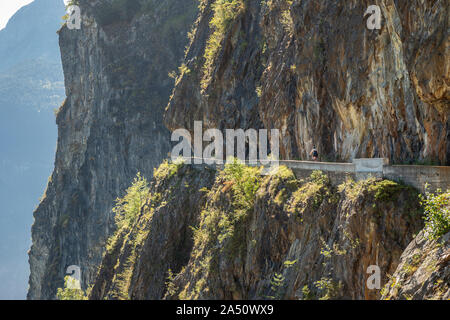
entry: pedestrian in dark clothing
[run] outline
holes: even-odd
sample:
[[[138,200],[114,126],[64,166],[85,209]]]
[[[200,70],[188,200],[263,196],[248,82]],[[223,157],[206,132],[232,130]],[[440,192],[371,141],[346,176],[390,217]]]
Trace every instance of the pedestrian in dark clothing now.
[[[319,156],[318,149],[317,151],[316,146],[313,146],[313,148],[311,152],[310,151],[310,156],[311,156],[313,161],[318,161]]]

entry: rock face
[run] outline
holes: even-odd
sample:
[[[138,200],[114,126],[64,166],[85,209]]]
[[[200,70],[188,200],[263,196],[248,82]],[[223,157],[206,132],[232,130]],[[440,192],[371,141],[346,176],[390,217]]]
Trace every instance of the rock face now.
[[[318,146],[324,160],[349,160],[355,157],[389,157],[393,163],[428,162],[450,165],[450,105],[448,55],[448,6],[446,1],[401,1],[389,0],[377,1],[382,17],[380,30],[368,30],[364,14],[373,1],[328,1],[324,0],[280,1],[252,1],[234,0],[227,10],[217,6],[215,0],[205,0],[185,62],[187,69],[178,79],[165,119],[169,128],[174,129],[181,127],[192,130],[195,120],[203,121],[206,128],[278,128],[282,131],[281,157],[287,159],[305,159],[314,144]],[[225,10],[228,18],[219,20]]]
[[[421,229],[421,221],[417,193],[411,189],[392,182],[373,179],[357,183],[348,182],[337,188],[329,183],[327,177],[316,172],[306,180],[297,180],[289,169],[282,167],[274,175],[262,177],[254,169],[244,168],[242,173],[212,172],[207,168],[201,169],[180,165],[172,165],[171,174],[153,180],[148,200],[135,224],[130,228],[116,234],[104,259],[90,295],[90,299],[264,299],[269,298],[290,299],[379,299],[381,290],[369,290],[366,285],[368,266],[379,265],[383,284],[388,281],[387,274],[392,274],[397,267],[400,256],[414,234]],[[248,194],[247,177],[256,187]],[[169,268],[174,275],[170,281],[165,281],[170,274]]]
[[[445,234],[439,241],[432,241],[427,238],[425,232],[421,232],[410,244],[402,254],[398,268],[389,281],[383,290],[383,299],[407,299],[448,300],[450,296],[450,233]]]
[[[60,30],[61,48],[68,97],[57,116],[59,139],[54,171],[45,198],[36,211],[31,253],[30,299],[53,298],[68,265],[79,265],[82,270],[82,285],[92,299],[220,299],[249,299],[272,298],[295,299],[379,299],[381,291],[367,289],[368,267],[376,264],[381,270],[382,285],[397,268],[401,254],[422,226],[416,192],[393,182],[372,179],[358,183],[348,182],[338,187],[318,172],[305,180],[297,180],[287,168],[264,178],[255,169],[234,167],[223,172],[166,163],[156,172],[146,204],[133,224],[115,231],[111,208],[139,170],[148,178],[170,150],[170,130],[184,128],[193,131],[194,121],[201,120],[206,128],[281,129],[281,157],[287,159],[306,158],[314,143],[318,146],[323,160],[349,160],[355,157],[386,157],[397,163],[429,161],[449,165],[449,102],[447,52],[448,7],[444,1],[377,1],[382,11],[382,29],[369,31],[363,17],[370,1],[283,0],[261,1],[200,1],[200,12],[182,63],[185,34],[194,18],[196,3],[187,0],[97,1],[79,0],[83,15],[82,30]],[[179,66],[174,86],[167,74]]]
[[[151,188],[151,193],[136,224],[131,228],[118,231],[115,236],[115,240],[106,254],[103,261],[91,292],[91,299],[159,299],[164,296],[166,289],[165,283],[168,269],[178,272],[188,261],[193,244],[191,227],[198,225],[199,213],[206,201],[205,192],[198,191],[203,188],[210,188],[214,182],[215,172],[207,167],[203,170],[181,167],[175,176],[155,180]]]
[[[180,65],[186,40],[186,35],[196,16],[196,1],[177,0],[165,1],[147,1],[147,6],[139,2],[121,1],[95,1],[79,0],[83,20],[81,30],[70,30],[64,26],[60,31],[60,43],[67,98],[56,115],[59,132],[55,168],[42,201],[34,214],[35,221],[32,230],[33,243],[29,255],[31,270],[28,299],[54,299],[57,288],[62,287],[67,266],[76,265],[81,267],[83,289],[92,281],[104,251],[104,244],[113,231],[113,214],[111,210],[115,198],[121,195],[139,170],[145,176],[151,176],[153,170],[170,151],[170,132],[162,125],[162,112],[168,100],[173,83],[167,74]]]

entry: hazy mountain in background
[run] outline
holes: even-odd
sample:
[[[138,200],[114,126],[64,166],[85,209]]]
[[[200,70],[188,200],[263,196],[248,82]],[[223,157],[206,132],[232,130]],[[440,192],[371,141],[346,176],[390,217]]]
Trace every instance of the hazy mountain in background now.
[[[33,58],[44,57],[52,61],[60,59],[59,49],[54,51],[58,46],[58,38],[54,35],[61,24],[61,18],[64,13],[64,5],[63,0],[37,0],[21,8],[15,15],[11,17],[5,29],[0,31],[0,71]]]
[[[0,200],[2,204],[0,214],[0,299],[24,299],[26,295],[29,270],[27,254],[31,241],[30,230],[32,222],[32,212],[44,190],[47,179],[51,172],[53,165],[57,134],[53,110],[61,104],[65,97],[63,77],[57,33],[61,25],[64,12],[64,4],[62,0],[36,0],[18,11],[9,21],[6,27],[0,31]]]

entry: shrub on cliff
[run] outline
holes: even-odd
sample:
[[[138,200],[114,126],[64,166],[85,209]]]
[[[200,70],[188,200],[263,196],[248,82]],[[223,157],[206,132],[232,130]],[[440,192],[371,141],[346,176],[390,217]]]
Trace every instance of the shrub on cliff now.
[[[332,192],[329,178],[321,171],[313,171],[306,183],[305,183],[297,190],[293,194],[292,200],[289,205],[289,212],[294,213],[300,217],[304,212],[308,206],[308,203],[311,203],[313,208],[317,210],[325,200],[332,201]]]
[[[210,22],[210,25],[213,31],[207,42],[204,55],[205,60],[204,71],[204,77],[202,81],[202,88],[205,89],[208,84],[210,76],[210,70],[213,64],[215,58],[222,44],[222,42],[232,23],[245,8],[244,0],[216,0],[212,6],[214,13],[213,17]]]
[[[255,196],[260,184],[260,172],[259,168],[250,167],[243,164],[234,158],[233,162],[226,164],[223,174],[226,180],[232,184],[232,188],[234,192],[234,204],[237,209],[246,211],[253,207]]]
[[[161,181],[170,178],[175,175],[178,171],[184,164],[184,160],[180,158],[172,162],[170,162],[166,160],[157,168],[155,168],[153,175],[156,180]]]
[[[206,242],[210,244],[218,240],[220,244],[225,243],[227,239],[231,239],[227,245],[228,252],[235,255],[243,250],[245,227],[245,222],[249,213],[253,208],[256,197],[256,193],[259,188],[261,179],[260,174],[260,169],[244,165],[239,160],[235,159],[230,163],[226,163],[224,170],[220,173],[224,181],[224,187],[218,192],[225,193],[231,188],[233,196],[232,206],[234,210],[228,211],[223,208],[215,206],[209,208],[202,213],[202,225],[197,233],[197,238],[200,238],[198,232],[209,231]]]
[[[57,299],[60,300],[88,300],[88,299],[82,290],[76,288],[77,284],[75,279],[69,276],[65,276],[65,284],[64,289],[60,288],[58,288],[57,293]]]
[[[420,195],[421,204],[424,206],[425,214],[424,218],[425,222],[426,231],[428,232],[428,236],[430,240],[436,240],[445,234],[450,231],[450,189],[445,193],[438,189],[436,193],[430,193],[427,185],[425,195],[426,196]]]
[[[131,225],[135,220],[139,213],[142,206],[145,202],[149,194],[149,189],[147,180],[138,173],[131,186],[127,189],[126,194],[123,198],[116,199],[116,205],[113,209],[113,212],[116,213],[115,220],[116,224],[119,229],[126,225]]]

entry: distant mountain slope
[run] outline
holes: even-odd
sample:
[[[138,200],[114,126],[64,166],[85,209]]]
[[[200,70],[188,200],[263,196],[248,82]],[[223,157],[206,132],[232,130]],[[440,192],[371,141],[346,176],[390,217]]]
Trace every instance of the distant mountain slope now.
[[[51,111],[56,107],[61,104],[64,96],[64,83],[62,77],[62,69],[60,59],[48,60],[44,58],[37,58],[30,60],[26,60],[20,63],[0,74],[0,106],[3,108],[22,108],[31,109],[34,111]]]
[[[55,34],[62,21],[61,17],[64,15],[64,4],[63,0],[37,0],[21,8],[8,22],[5,28],[0,31],[0,71],[3,71],[24,61],[39,58],[46,58],[49,60],[59,60],[59,50],[54,50],[58,45],[58,39]]]
[[[56,129],[53,110],[61,105],[65,97],[63,77],[57,32],[60,27],[64,13],[64,4],[62,0],[36,0],[18,11],[10,20],[5,28],[0,32],[0,199],[2,206],[0,213],[0,287],[0,299],[25,299],[29,269],[27,263],[27,251],[30,246],[32,217],[31,213],[43,192],[53,164],[56,141]]]

